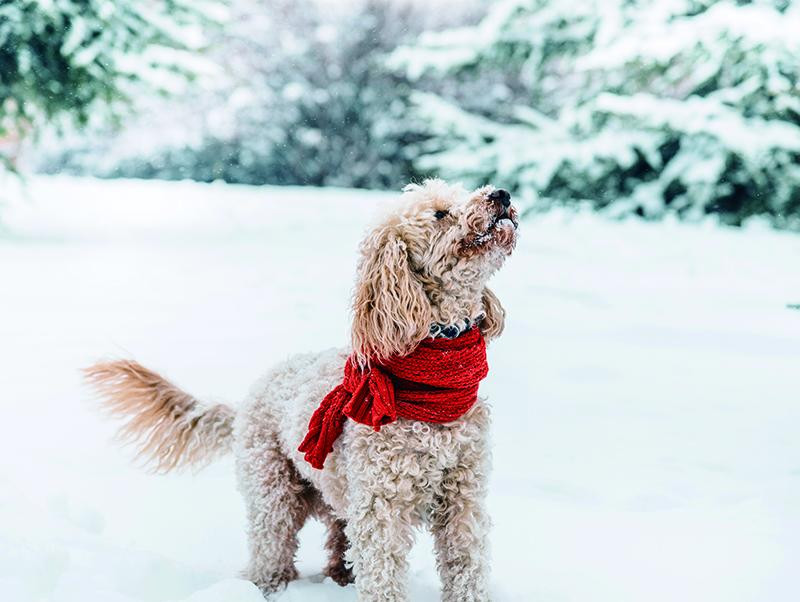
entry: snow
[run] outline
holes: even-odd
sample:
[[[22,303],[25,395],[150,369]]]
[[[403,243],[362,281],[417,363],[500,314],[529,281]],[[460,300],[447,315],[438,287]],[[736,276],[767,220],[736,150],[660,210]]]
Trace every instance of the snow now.
[[[494,407],[494,471],[490,489],[494,600],[780,602],[799,598],[796,564],[800,551],[800,461],[797,446],[800,313],[786,306],[800,301],[800,237],[755,224],[741,231],[704,224],[614,222],[589,214],[552,212],[524,221],[519,249],[493,283],[509,314],[506,334],[490,348],[491,372],[482,389]],[[12,601],[258,602],[260,593],[236,575],[245,562],[244,517],[229,457],[196,474],[153,476],[140,471],[112,441],[114,424],[99,414],[78,370],[103,355],[133,356],[204,398],[236,403],[265,368],[290,353],[338,345],[345,341],[356,245],[369,220],[395,195],[338,189],[282,188],[34,177],[24,196],[13,181],[0,181],[5,232],[0,239],[0,281],[3,285],[0,319],[0,458],[0,599]],[[321,528],[310,523],[302,533],[299,562],[302,578],[275,599],[283,601],[356,600],[355,591],[322,579]],[[411,600],[422,602],[439,599],[430,539],[421,533],[411,561]]]

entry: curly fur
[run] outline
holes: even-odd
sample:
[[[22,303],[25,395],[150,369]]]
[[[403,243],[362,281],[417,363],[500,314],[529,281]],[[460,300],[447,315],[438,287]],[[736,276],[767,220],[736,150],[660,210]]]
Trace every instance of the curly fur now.
[[[178,467],[225,450],[231,443],[235,454],[239,486],[247,507],[250,560],[244,574],[269,595],[297,576],[294,564],[298,531],[309,517],[319,518],[328,527],[326,574],[342,585],[355,579],[360,601],[406,601],[405,574],[415,526],[425,524],[432,529],[445,602],[488,601],[488,517],[484,504],[489,461],[488,441],[489,411],[482,399],[455,423],[435,424],[400,419],[377,431],[349,420],[322,470],[313,469],[297,450],[314,410],[325,395],[341,381],[344,363],[351,352],[362,362],[410,351],[429,334],[430,324],[461,325],[479,318],[484,335],[490,339],[502,333],[505,310],[485,283],[513,249],[516,239],[516,215],[512,207],[507,215],[489,195],[494,189],[487,186],[471,193],[436,179],[405,188],[403,206],[372,230],[361,245],[361,257],[353,303],[352,348],[295,356],[274,368],[257,383],[235,415],[216,406],[207,409],[163,379],[132,362],[100,364],[88,370],[89,380],[101,389],[111,410],[128,418],[125,433],[142,441],[141,452],[151,457],[162,470]]]

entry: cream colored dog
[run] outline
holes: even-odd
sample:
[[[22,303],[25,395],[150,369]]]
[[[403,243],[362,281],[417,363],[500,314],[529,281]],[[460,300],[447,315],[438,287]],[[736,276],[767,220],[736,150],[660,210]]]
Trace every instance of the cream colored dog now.
[[[488,186],[471,192],[435,179],[405,188],[403,208],[381,223],[364,240],[354,299],[351,348],[296,356],[274,368],[256,384],[247,400],[236,410],[224,405],[205,406],[155,373],[131,361],[100,362],[87,370],[87,377],[104,396],[107,407],[128,420],[122,432],[140,444],[140,451],[161,471],[204,462],[233,449],[236,455],[239,485],[248,509],[250,560],[244,574],[266,594],[277,591],[298,575],[293,561],[298,546],[297,533],[311,515],[327,525],[330,559],[324,573],[343,585],[354,580],[361,601],[406,601],[405,585],[406,557],[412,545],[414,525],[427,524],[433,532],[444,600],[452,602],[488,601],[487,515],[484,505],[489,457],[487,445],[489,411],[481,399],[455,423],[437,424],[400,419],[377,431],[349,420],[322,470],[313,469],[296,449],[304,437],[311,415],[325,395],[341,382],[344,363],[351,352],[361,361],[407,353],[428,336],[454,336],[477,323],[488,340],[501,334],[505,311],[485,283],[513,250],[517,235],[517,218],[508,193]]]

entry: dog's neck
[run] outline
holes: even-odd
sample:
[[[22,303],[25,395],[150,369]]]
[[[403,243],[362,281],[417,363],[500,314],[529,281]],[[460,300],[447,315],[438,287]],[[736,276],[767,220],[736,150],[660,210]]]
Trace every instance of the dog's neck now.
[[[439,289],[429,295],[433,311],[433,318],[430,331],[432,337],[454,338],[481,322],[485,315],[482,299],[483,284],[474,286],[465,296],[463,288],[459,291],[460,295],[448,295],[446,291]]]

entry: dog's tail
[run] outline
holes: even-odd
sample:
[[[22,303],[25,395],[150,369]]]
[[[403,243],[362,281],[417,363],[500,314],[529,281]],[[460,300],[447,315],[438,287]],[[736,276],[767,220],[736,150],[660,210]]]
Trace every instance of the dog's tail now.
[[[94,364],[84,371],[86,380],[101,394],[103,406],[113,415],[126,419],[119,433],[121,438],[134,444],[138,450],[138,456],[157,472],[166,472],[176,468],[203,465],[231,450],[234,414],[233,408],[221,404],[206,406],[158,374],[131,360],[119,360]]]

